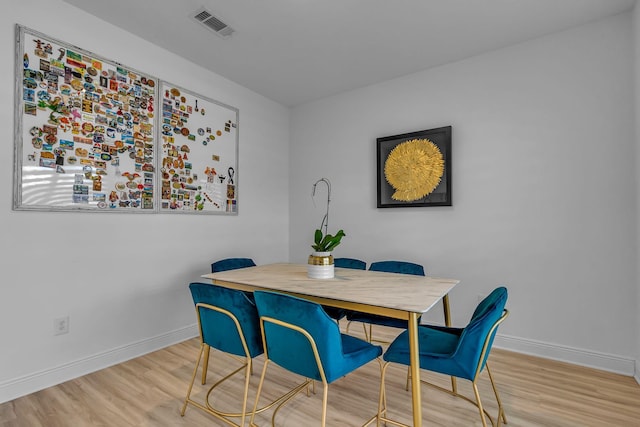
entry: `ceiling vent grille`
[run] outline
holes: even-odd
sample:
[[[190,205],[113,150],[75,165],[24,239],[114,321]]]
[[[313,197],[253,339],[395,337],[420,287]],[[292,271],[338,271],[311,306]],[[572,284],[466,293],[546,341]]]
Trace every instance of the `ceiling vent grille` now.
[[[219,36],[226,39],[231,36],[234,30],[226,24],[221,20],[205,9],[201,8],[192,14],[191,18],[205,27],[212,31]]]

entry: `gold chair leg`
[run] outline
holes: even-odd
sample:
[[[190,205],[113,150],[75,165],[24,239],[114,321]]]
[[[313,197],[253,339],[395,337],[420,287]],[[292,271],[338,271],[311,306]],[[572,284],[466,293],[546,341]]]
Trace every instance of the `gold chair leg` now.
[[[492,373],[491,373],[488,362],[485,365],[487,372],[491,382],[498,406],[499,411],[497,419],[498,419],[498,426],[500,425],[501,419],[504,424],[507,424],[506,413],[505,415],[504,409],[502,405],[501,399],[500,399],[497,387],[493,379]]]
[[[476,382],[472,382],[477,404],[482,421],[483,427],[487,427],[484,410],[481,401],[478,388]],[[493,421],[492,424],[493,426]]]
[[[190,397],[201,360],[203,360],[203,375],[207,375],[205,366],[208,359],[210,351],[210,346],[202,342],[194,368],[183,406],[180,412],[181,416],[185,415],[188,404],[191,404],[200,409],[213,415],[219,419],[233,426],[244,427],[246,415],[246,410],[248,395],[250,373],[252,369],[252,362],[251,358],[247,358],[244,366],[238,369],[213,385],[209,390],[206,397],[206,406],[190,399]],[[238,414],[221,412],[213,408],[209,403],[209,396],[216,386],[237,373],[244,368],[245,370],[245,387],[244,391],[242,412]],[[239,425],[232,422],[227,419],[228,416],[233,417],[240,416],[242,421]],[[203,384],[205,380],[203,377]]]
[[[386,404],[385,383],[385,379],[386,367],[390,364],[386,363],[381,366],[381,376],[379,397],[378,408],[377,421],[376,426],[380,427],[380,423],[382,418],[387,416],[386,411]]]
[[[371,343],[371,325],[369,325],[369,333],[367,330],[367,325],[366,323],[362,323],[365,339],[367,342]]]
[[[256,395],[256,398],[253,409],[249,424],[252,427],[257,427],[255,423],[254,422],[256,411],[258,407],[259,398],[260,396],[266,372],[267,367],[269,362],[269,358],[266,358],[264,364]]]
[[[325,382],[323,389],[323,401],[322,414],[321,427],[325,427],[326,423],[327,402],[328,398],[328,391],[329,385]]]
[[[242,413],[241,418],[240,427],[244,427],[245,421],[247,413],[246,411],[247,407],[248,395],[250,378],[252,371],[252,359],[248,358],[247,362],[247,366],[245,376],[245,386],[243,398]]]
[[[206,344],[202,344],[205,346],[204,351],[204,357],[202,375],[202,385],[206,385],[206,379],[207,375],[209,358],[210,352],[210,346]]]
[[[451,394],[455,395],[459,395],[457,391],[457,378],[453,376],[450,377],[451,381]],[[409,391],[409,387],[411,379],[410,367],[408,368],[407,377],[407,381],[405,389],[407,391]]]
[[[378,407],[376,413],[360,427],[367,427],[375,421],[376,423],[376,427],[380,427],[381,418],[381,414],[386,414],[386,398],[384,394],[383,383],[383,369],[385,364],[382,359],[379,357],[375,359],[378,363],[380,368],[380,379],[379,394]]]
[[[401,427],[410,427],[409,425],[402,423],[398,421],[387,418],[387,405],[385,385],[385,379],[387,367],[391,364],[389,362],[385,363],[381,361],[381,374],[380,393],[378,405],[377,422],[376,426],[380,427],[381,423],[384,423],[384,425],[390,424]]]
[[[181,410],[181,416],[185,415],[186,410],[192,389],[197,373],[197,372],[203,352],[205,346],[208,348],[204,343],[202,343],[200,349],[196,363],[193,372],[191,381],[189,385],[187,393],[183,406]]]
[[[407,375],[406,380],[405,391],[409,391],[409,387],[411,379],[411,370],[409,365],[407,368]]]

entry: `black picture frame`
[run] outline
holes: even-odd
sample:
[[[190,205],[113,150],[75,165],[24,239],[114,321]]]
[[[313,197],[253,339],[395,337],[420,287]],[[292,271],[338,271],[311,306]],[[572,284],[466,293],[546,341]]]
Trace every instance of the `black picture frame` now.
[[[451,155],[452,126],[446,126],[437,128],[402,134],[377,138],[377,208],[414,207],[445,206],[452,206]],[[433,191],[420,199],[411,201],[394,200],[392,196],[396,190],[389,183],[385,176],[385,164],[392,150],[400,144],[415,139],[427,139],[433,143],[442,154],[444,163],[444,170],[439,183]]]

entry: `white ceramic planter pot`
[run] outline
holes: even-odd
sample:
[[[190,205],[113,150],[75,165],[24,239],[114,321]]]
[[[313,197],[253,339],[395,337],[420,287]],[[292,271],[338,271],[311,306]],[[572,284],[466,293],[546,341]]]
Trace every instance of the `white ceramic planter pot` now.
[[[330,252],[313,252],[308,259],[308,277],[315,279],[327,279],[334,278],[334,259]]]

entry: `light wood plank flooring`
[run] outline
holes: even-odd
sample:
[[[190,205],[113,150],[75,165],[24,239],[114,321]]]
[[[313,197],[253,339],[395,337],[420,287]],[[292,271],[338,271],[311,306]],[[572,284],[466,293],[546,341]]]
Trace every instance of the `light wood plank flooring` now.
[[[182,418],[180,412],[199,347],[197,338],[167,348],[0,405],[0,427],[76,427],[91,426],[128,427],[225,426],[221,422],[190,405]],[[640,427],[640,387],[633,378],[501,350],[494,349],[490,358],[490,364],[503,401],[509,426],[582,427]],[[328,426],[358,426],[375,414],[379,389],[379,364],[372,362],[361,369],[331,384],[329,389]],[[423,425],[428,426],[465,427],[481,425],[476,408],[466,402],[423,385]],[[297,427],[319,425],[323,385],[317,384],[315,394],[298,396],[278,413],[275,424],[284,427]],[[411,396],[404,390],[406,368],[392,365],[387,374],[389,417],[410,424]],[[271,363],[264,391],[265,398],[275,396],[300,380]],[[232,411],[239,409],[238,398],[241,388],[241,376],[223,387],[214,402],[220,407]],[[239,365],[232,359],[212,350],[208,384],[220,378],[220,369]],[[486,372],[480,381],[480,391],[485,406],[492,415],[498,412]],[[252,406],[264,359],[260,356],[256,361],[249,401]],[[192,397],[202,400],[208,387],[196,380]],[[448,378],[422,371],[422,375],[431,381],[443,385],[448,385]],[[255,418],[259,426],[270,426],[272,411],[266,411]],[[391,329],[375,328],[375,338],[390,338],[399,331]],[[467,381],[459,380],[459,388],[470,396],[474,396]],[[360,325],[351,325],[351,332],[358,335]]]

